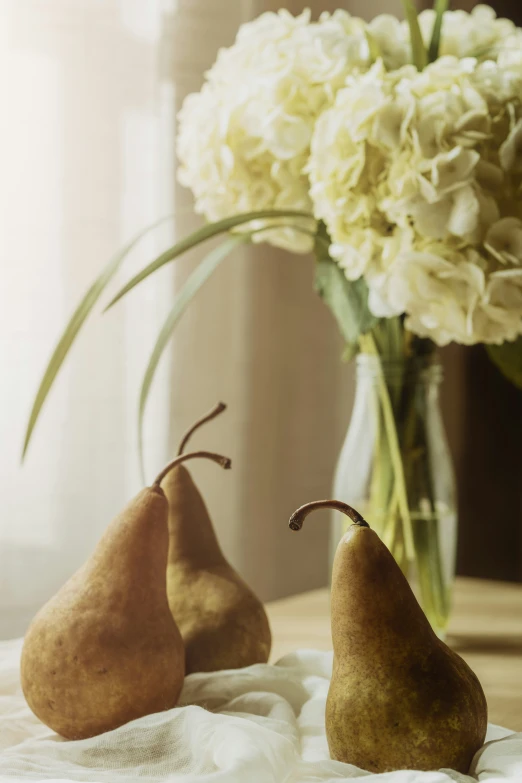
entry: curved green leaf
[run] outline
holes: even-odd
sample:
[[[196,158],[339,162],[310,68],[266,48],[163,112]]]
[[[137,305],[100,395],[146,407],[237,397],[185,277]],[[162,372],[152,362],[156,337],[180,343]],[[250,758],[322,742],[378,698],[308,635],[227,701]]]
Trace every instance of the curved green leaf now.
[[[434,6],[435,14],[435,18],[430,43],[428,49],[428,58],[429,62],[435,61],[439,55],[441,34],[444,14],[449,8],[449,0],[435,0]]]
[[[516,340],[511,342],[505,342],[500,345],[487,345],[486,349],[490,358],[496,365],[507,379],[517,387],[522,389],[522,336]]]
[[[238,246],[250,241],[250,235],[246,233],[230,237],[206,256],[188,278],[177,296],[157,339],[148,364],[142,383],[139,402],[138,428],[139,455],[142,475],[144,479],[143,444],[143,422],[145,410],[151,386],[159,361],[176,325],[194,296],[208,279],[223,260]]]
[[[369,332],[378,320],[370,311],[368,307],[368,289],[365,280],[361,278],[355,281],[348,281],[339,265],[328,258],[323,257],[316,263],[315,280],[315,290],[328,306],[337,322],[341,333],[347,344],[355,351],[360,336]]]
[[[173,214],[162,218],[146,228],[131,240],[105,267],[79,303],[60,339],[49,361],[41,381],[33,403],[26,431],[22,454],[22,462],[26,454],[33,431],[44,403],[59,371],[69,351],[81,328],[97,301],[125,258],[141,239],[152,230],[168,220],[172,220]]]
[[[110,308],[126,294],[150,275],[167,263],[205,241],[217,235],[227,232],[236,227],[256,220],[283,217],[296,217],[314,219],[310,213],[293,210],[282,210],[272,209],[246,213],[227,218],[210,224],[205,225],[180,241],[160,255],[126,284],[111,301],[105,310]]]
[[[416,66],[419,71],[424,69],[428,63],[428,57],[422,36],[418,20],[418,13],[413,0],[402,0],[402,3],[405,15],[410,31],[412,59],[412,63]]]

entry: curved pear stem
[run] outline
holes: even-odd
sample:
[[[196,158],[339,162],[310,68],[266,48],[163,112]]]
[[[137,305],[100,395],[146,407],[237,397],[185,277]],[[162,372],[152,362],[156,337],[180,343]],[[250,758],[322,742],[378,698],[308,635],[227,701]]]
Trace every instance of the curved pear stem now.
[[[332,500],[320,500],[308,503],[302,506],[295,511],[290,518],[289,523],[290,529],[297,531],[301,530],[305,519],[310,513],[318,509],[331,508],[340,511],[348,516],[353,522],[353,523],[362,527],[371,527],[357,511],[342,501]]]
[[[158,487],[166,476],[173,468],[189,459],[200,458],[204,458],[209,459],[217,463],[225,469],[230,469],[232,464],[229,458],[215,453],[204,451],[199,451],[181,455],[180,455],[170,462],[160,473],[153,482],[152,487]]]
[[[216,417],[226,409],[227,405],[219,401],[216,406],[204,416],[198,420],[186,431],[181,440],[178,451],[178,456],[182,455],[187,444],[194,432],[207,422],[210,421]]]

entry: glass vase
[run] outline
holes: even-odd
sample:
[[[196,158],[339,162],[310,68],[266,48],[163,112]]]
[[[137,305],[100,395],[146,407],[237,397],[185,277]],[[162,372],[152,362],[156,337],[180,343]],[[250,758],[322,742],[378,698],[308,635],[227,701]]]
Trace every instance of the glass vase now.
[[[455,574],[457,528],[455,479],[439,405],[439,388],[442,378],[442,369],[434,354],[387,361],[376,355],[360,354],[357,358],[356,391],[352,418],[338,462],[333,496],[356,508],[376,531],[392,553],[408,580],[419,602],[438,636],[444,637],[450,613],[452,588]],[[332,523],[332,553],[350,522],[344,515],[336,513]]]

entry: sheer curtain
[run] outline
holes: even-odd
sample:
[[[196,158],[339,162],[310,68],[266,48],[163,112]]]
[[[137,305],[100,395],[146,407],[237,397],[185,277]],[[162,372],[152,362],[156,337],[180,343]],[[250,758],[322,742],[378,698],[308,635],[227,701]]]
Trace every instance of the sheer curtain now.
[[[164,4],[89,0],[0,0],[0,80],[4,111],[0,132],[1,207],[0,366],[1,473],[0,556],[0,632],[3,637],[20,633],[35,610],[87,556],[106,523],[139,486],[135,436],[136,395],[146,356],[170,298],[170,290],[154,281],[140,296],[107,315],[93,317],[80,338],[46,406],[24,466],[20,466],[21,444],[32,398],[52,348],[75,304],[102,265],[138,230],[172,209],[171,144],[165,143],[172,124],[170,98],[157,74],[162,39]],[[160,465],[168,453],[168,374],[165,369],[157,385],[147,430],[150,464]],[[172,229],[157,232],[134,253],[126,274],[160,250],[172,236]]]
[[[203,71],[213,62],[218,48],[232,41],[239,23],[280,5],[269,0],[48,0],[0,0],[0,82],[5,113],[0,128],[0,261],[2,269],[0,292],[0,497],[0,637],[21,634],[29,618],[88,555],[108,521],[140,487],[135,430],[138,385],[151,347],[174,294],[197,260],[196,255],[166,269],[106,315],[97,312],[84,329],[46,405],[25,464],[20,466],[21,443],[32,397],[51,350],[80,295],[104,263],[138,230],[174,209],[176,220],[147,237],[129,260],[117,282],[122,282],[168,243],[197,225],[189,193],[175,185],[175,114],[185,94],[200,87]],[[317,519],[298,537],[287,531],[286,520],[296,505],[329,493],[335,459],[351,410],[351,371],[340,363],[341,345],[329,314],[312,292],[313,260],[262,247],[241,251],[220,268],[184,317],[155,383],[146,418],[146,456],[148,479],[173,454],[182,429],[220,398],[229,404],[229,411],[197,436],[197,444],[231,455],[235,469],[227,474],[208,464],[194,465],[193,472],[206,498],[226,554],[266,600],[326,583],[328,518]],[[350,3],[353,13],[375,14],[383,2]],[[293,13],[310,4],[314,13],[336,4],[286,2]]]

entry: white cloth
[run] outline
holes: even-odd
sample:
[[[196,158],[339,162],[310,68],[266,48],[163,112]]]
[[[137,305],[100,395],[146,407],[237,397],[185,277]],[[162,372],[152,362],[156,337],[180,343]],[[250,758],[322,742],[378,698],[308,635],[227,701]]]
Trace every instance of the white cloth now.
[[[136,781],[182,781],[186,783],[338,783],[360,777],[385,783],[445,783],[449,781],[522,781],[522,736],[490,724],[486,743],[476,756],[471,771],[475,778],[451,771],[427,772],[402,771],[376,776],[349,765],[330,760],[324,730],[324,711],[332,660],[331,653],[303,650],[286,656],[274,665],[257,665],[245,669],[193,675],[186,678],[180,707],[135,721],[105,735],[82,741],[65,741],[41,724],[32,714],[24,701],[19,682],[19,662],[21,640],[0,643],[0,781],[23,779],[37,781],[80,781],[91,783],[129,783]]]

